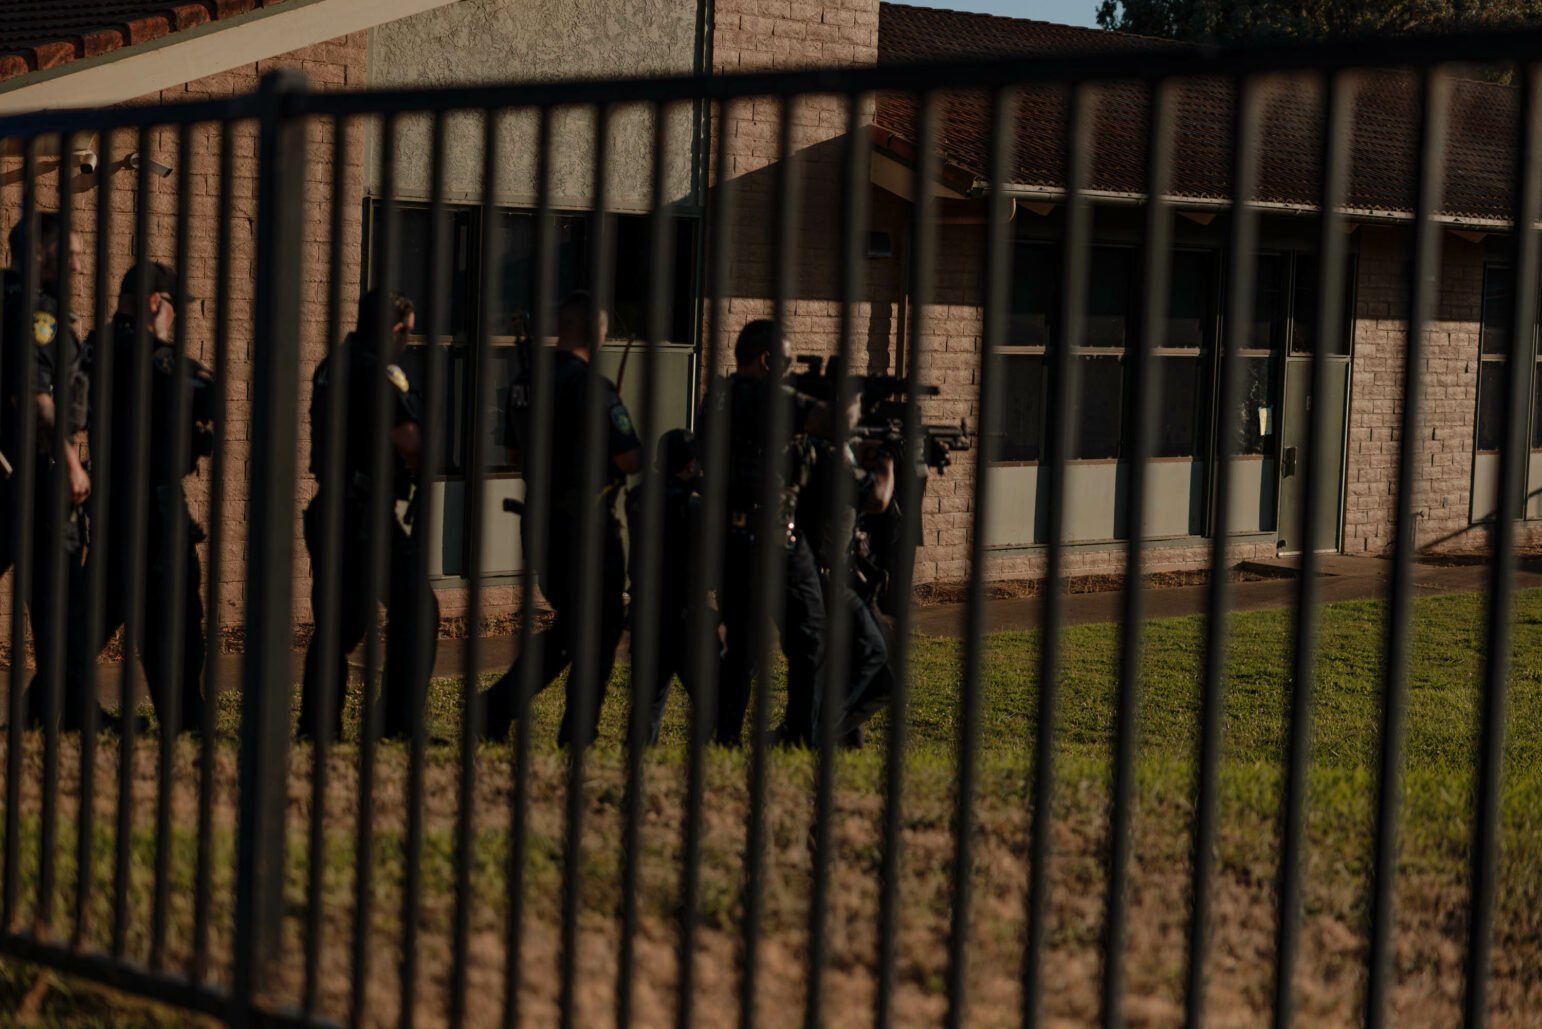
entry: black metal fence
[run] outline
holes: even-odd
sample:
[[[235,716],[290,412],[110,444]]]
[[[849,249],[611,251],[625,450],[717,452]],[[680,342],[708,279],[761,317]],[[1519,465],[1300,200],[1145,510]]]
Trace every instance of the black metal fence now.
[[[1388,1019],[1412,623],[1424,339],[1438,272],[1450,72],[1469,62],[1513,62],[1519,115],[1512,222],[1515,326],[1536,318],[1539,132],[1534,32],[1238,52],[1146,51],[790,74],[315,94],[293,77],[274,76],[255,95],[225,101],[53,113],[0,120],[0,135],[20,142],[25,199],[19,216],[35,227],[41,206],[39,153],[70,154],[95,132],[104,168],[121,158],[113,135],[171,127],[179,136],[176,267],[186,284],[194,219],[188,202],[194,126],[219,125],[213,362],[223,424],[233,356],[250,340],[251,447],[244,488],[239,463],[217,448],[209,476],[210,554],[205,587],[213,635],[228,598],[219,556],[235,528],[225,501],[244,489],[248,498],[244,663],[238,676],[210,648],[196,752],[142,737],[125,718],[115,743],[98,742],[95,705],[85,704],[78,744],[55,725],[65,691],[63,626],[78,603],[98,636],[108,585],[102,562],[85,562],[84,599],[66,597],[67,553],[44,529],[66,521],[69,482],[37,454],[63,454],[68,418],[54,420],[50,452],[29,407],[12,408],[9,490],[14,567],[1,952],[241,1024],[398,1018],[622,1023],[670,1017],[636,1005],[640,942],[675,953],[676,1023],[692,1025],[703,980],[733,975],[742,1024],[871,1017],[879,1024],[985,1015],[970,1007],[972,913],[975,911],[990,476],[974,483],[967,617],[958,675],[944,1007],[908,1008],[904,983],[908,687],[912,674],[912,532],[891,569],[894,611],[870,991],[857,1000],[831,984],[833,864],[842,845],[834,753],[840,677],[831,675],[819,720],[807,835],[803,1014],[756,1005],[768,972],[766,882],[799,845],[773,840],[773,799],[804,782],[761,743],[772,728],[770,689],[756,689],[744,761],[714,755],[709,696],[697,696],[685,753],[679,854],[650,859],[648,775],[672,774],[645,757],[661,625],[645,599],[678,572],[661,566],[662,475],[649,464],[640,474],[641,540],[632,556],[631,696],[618,804],[621,819],[618,889],[607,923],[615,950],[587,957],[585,882],[601,859],[585,843],[596,794],[616,786],[583,747],[555,759],[532,741],[532,718],[515,721],[513,748],[431,740],[422,690],[412,697],[411,735],[387,785],[378,776],[383,711],[363,689],[357,744],[292,744],[303,205],[328,190],[341,199],[351,169],[349,126],[377,118],[382,154],[396,154],[397,126],[407,116],[428,117],[432,195],[426,256],[431,278],[402,286],[417,297],[424,336],[441,339],[450,313],[450,260],[445,197],[446,122],[469,113],[484,125],[482,188],[489,203],[499,195],[498,115],[533,110],[539,118],[532,336],[555,336],[557,216],[550,185],[553,117],[569,107],[594,111],[592,210],[607,211],[607,131],[622,105],[645,105],[657,124],[641,425],[658,426],[659,356],[677,267],[666,194],[666,111],[706,103],[724,121],[734,106],[836,97],[853,128],[839,137],[845,156],[839,239],[840,330],[831,342],[843,358],[852,352],[866,238],[870,135],[860,128],[865,102],[883,90],[916,96],[919,182],[937,179],[945,115],[939,97],[970,92],[989,101],[990,173],[982,260],[984,329],[978,353],[977,466],[995,456],[1002,377],[992,371],[1008,331],[1011,229],[1004,185],[1021,132],[1019,89],[1061,87],[1069,98],[1063,169],[1065,315],[1050,353],[1071,353],[1083,334],[1092,239],[1095,125],[1089,99],[1109,85],[1149,90],[1140,340],[1130,356],[1128,525],[1140,526],[1160,385],[1151,344],[1165,320],[1178,84],[1226,80],[1233,96],[1225,335],[1215,410],[1238,409],[1260,210],[1260,82],[1295,74],[1319,85],[1322,154],[1318,186],[1319,340],[1343,333],[1349,119],[1357,74],[1372,67],[1406,70],[1417,84],[1417,162],[1395,522],[1394,573],[1386,619],[1367,984],[1363,1011],[1346,1013],[1378,1026]],[[1482,1024],[1489,1001],[1517,520],[1492,522],[1462,1018]],[[1184,1020],[1201,1025],[1212,966],[1232,560],[1228,503],[1216,504],[1207,545],[1212,548],[1199,694]],[[1301,554],[1290,658],[1272,1004],[1277,1025],[1293,1022],[1301,921],[1315,662],[1318,654],[1318,555]],[[1047,981],[1060,687],[1065,673],[1063,590],[1044,591],[1033,737],[1021,1021],[1038,1025],[1061,983]],[[1145,591],[1123,593],[1105,861],[1107,904],[1099,947],[1102,1021],[1124,1022]],[[782,560],[769,532],[752,568],[723,566],[729,460],[721,379],[697,408],[706,484],[695,582],[702,594],[752,588],[763,624],[781,606]],[[134,475],[129,497],[103,498],[113,461],[149,469],[154,446],[187,463],[189,413],[172,441],[150,439],[148,314],[153,293],[142,244],[133,360],[137,430],[89,441],[97,490],[93,539],[109,541],[113,516],[130,519],[127,539],[146,540],[150,472]],[[337,564],[317,562],[322,609],[385,595],[391,571],[385,379],[376,384],[370,557],[352,582]],[[1048,492],[1044,575],[1052,584],[1066,577],[1065,487],[1077,362],[1050,362],[1042,488]],[[259,161],[254,319],[230,318],[230,242],[235,127],[255,120]],[[726,368],[735,181],[719,177],[707,206],[701,360],[706,370]],[[929,318],[938,273],[936,194],[916,189],[903,367],[924,382],[931,358]],[[800,252],[793,118],[780,119],[774,201],[767,209],[777,322],[791,318]],[[603,515],[586,506],[575,607],[585,628],[573,671],[578,709],[596,704]],[[479,626],[485,591],[478,550],[490,531],[483,522],[486,455],[472,454],[468,476],[465,669],[490,670]],[[1531,383],[1512,375],[1506,403],[1500,511],[1521,511]],[[552,353],[532,348],[534,412],[526,495],[539,498],[552,472]],[[346,232],[353,211],[331,203],[325,301],[331,360],[336,360],[350,313],[344,310]],[[189,628],[179,593],[189,587],[185,568],[170,574],[171,594],[156,619],[144,604],[126,603],[125,651],[143,649],[147,622],[164,634],[169,654]],[[401,816],[396,951],[382,954],[379,816]],[[717,854],[711,821],[722,773],[747,779],[742,858]],[[401,282],[393,159],[381,163],[377,281]],[[713,934],[739,938],[729,950],[704,945],[704,861],[742,861],[741,894],[714,899]],[[108,325],[114,228],[109,203],[96,205],[93,324]],[[561,863],[560,933],[531,935],[532,869]],[[6,373],[30,383],[38,357],[30,303],[3,316],[10,322]],[[451,823],[447,883],[425,884],[426,796]],[[613,224],[591,220],[587,277],[600,309],[607,306]],[[322,497],[344,495],[345,420],[337,416],[320,442]],[[30,610],[47,716],[42,731],[27,731],[23,652]],[[604,484],[600,393],[590,392],[583,476],[589,495]],[[715,618],[701,613],[694,634],[694,681],[716,684],[720,654]],[[425,547],[412,570],[411,632],[421,642],[434,633]],[[442,347],[428,346],[423,366],[424,425],[445,418]],[[449,955],[424,994],[431,909],[446,895]],[[455,691],[461,742],[481,730],[480,674],[464,674]],[[663,929],[638,904],[649,877],[680,877]],[[341,499],[320,506],[323,552],[347,547]],[[526,551],[539,565],[553,526],[534,502],[523,527]],[[914,399],[905,408],[901,467],[919,463],[922,410]],[[333,138],[331,179],[307,173],[307,140],[315,130]],[[506,891],[502,933],[477,927],[491,877]],[[63,238],[83,221],[67,161],[60,161]],[[154,762],[153,833],[139,828],[140,758]],[[827,624],[827,667],[845,667],[850,627],[838,616]],[[148,548],[134,550],[121,585],[129,598],[145,597]],[[1225,499],[1234,439],[1213,426],[1218,496]],[[1139,583],[1152,551],[1138,530],[1127,538],[1127,582]],[[531,970],[554,946],[560,955],[560,988],[531,988]],[[922,517],[919,477],[900,475],[897,501],[907,519]],[[140,161],[137,239],[155,232],[147,202],[153,170]],[[492,981],[470,972],[488,934],[504,959]],[[17,255],[22,298],[39,292],[38,250]],[[364,639],[364,682],[379,679],[385,658],[376,632]],[[184,555],[189,522],[170,516],[161,554]],[[532,854],[533,827],[561,817],[561,844]],[[1307,432],[1307,464],[1333,428],[1324,404]],[[1531,333],[1511,332],[1510,368],[1532,367]],[[70,262],[58,262],[59,326],[70,325]],[[792,432],[791,409],[772,404],[767,440]],[[111,369],[97,366],[94,409],[112,404]],[[443,436],[424,432],[422,468],[442,463]],[[774,679],[770,633],[759,633],[754,664]],[[1303,497],[1307,539],[1319,514],[1317,475]],[[478,389],[471,423],[482,425],[501,400]],[[123,711],[134,709],[139,673],[124,661]],[[523,653],[542,645],[534,618],[519,623]],[[731,168],[728,131],[715,134],[716,169]],[[437,511],[423,507],[412,532],[433,538]],[[176,688],[157,714],[163,727],[178,724]],[[524,610],[537,608],[535,575],[519,581]],[[490,361],[486,315],[470,360]],[[188,368],[185,320],[175,337],[177,370]],[[61,827],[76,813],[75,854],[61,846]],[[98,794],[103,769],[117,773],[117,798]],[[843,550],[827,581],[844,584],[850,572]],[[1313,381],[1323,385],[1326,345],[1314,352]],[[600,977],[615,1011],[601,1012],[593,992]],[[322,690],[333,698],[346,685],[324,671]],[[327,910],[348,910],[345,934]]]

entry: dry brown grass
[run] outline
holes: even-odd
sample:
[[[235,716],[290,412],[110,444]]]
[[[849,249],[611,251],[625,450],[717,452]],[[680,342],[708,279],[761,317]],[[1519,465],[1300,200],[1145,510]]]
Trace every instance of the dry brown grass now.
[[[1160,771],[1144,784],[1136,834],[1128,956],[1131,1024],[1176,1025],[1181,1021],[1188,892],[1188,807]],[[971,956],[971,1025],[1017,1025],[1029,826],[1026,769],[1020,764],[991,762],[979,811]],[[1211,1000],[1215,1025],[1253,1025],[1263,1019],[1271,999],[1274,938],[1272,824],[1244,783],[1231,783],[1217,901]],[[1089,1024],[1097,1019],[1098,943],[1104,902],[1105,794],[1100,776],[1069,772],[1059,793],[1054,843],[1047,1006],[1050,1024]],[[906,796],[905,869],[896,1022],[909,1026],[933,1025],[943,1018],[952,838],[951,770],[924,762],[913,769]],[[830,930],[829,1013],[832,1024],[867,1024],[873,1003],[882,807],[876,762],[862,755],[845,767],[837,809]],[[763,1025],[799,1025],[805,992],[812,765],[806,754],[773,761],[767,915],[758,1000]],[[1458,1020],[1465,901],[1460,862],[1417,850],[1405,856],[1393,1024],[1438,1026]],[[697,1004],[702,1026],[738,1024],[742,861],[748,801],[742,759],[719,753],[712,760]],[[1303,1025],[1354,1022],[1364,985],[1364,875],[1328,842],[1310,851],[1299,993]],[[645,861],[634,999],[640,1025],[670,1024],[676,1003],[678,867],[684,775],[677,760],[650,760],[642,824]],[[610,1025],[615,1007],[624,762],[602,749],[591,764],[582,921],[580,1025]],[[469,972],[471,1025],[496,1024],[504,1002],[506,840],[512,799],[506,752],[484,747],[478,758],[476,857]],[[533,761],[529,910],[519,988],[529,1024],[550,1024],[556,1017],[564,760],[548,749]],[[425,899],[419,915],[420,1023],[444,1023],[450,972],[457,756],[445,748],[427,764]],[[374,810],[378,847],[368,1022],[393,1024],[398,1016],[402,848],[407,798],[405,751],[389,745],[380,753]],[[357,751],[347,746],[330,761],[322,993],[327,1012],[347,1013],[353,898],[352,838],[357,824]],[[1496,1025],[1524,1025],[1541,1004],[1542,914],[1504,907],[1493,994]],[[293,1001],[303,984],[304,838],[311,804],[309,749],[294,751],[290,779],[291,876],[277,995]],[[173,861],[170,962],[175,968],[190,960],[197,763],[189,740],[179,748],[172,802],[178,836]],[[226,745],[216,761],[217,914],[209,952],[217,976],[227,976],[231,949],[230,897],[236,778],[234,750]],[[116,806],[117,750],[105,745],[95,774],[99,880],[91,907],[93,940],[106,943],[111,835]],[[152,847],[137,837],[130,940],[136,954],[147,948]],[[153,737],[135,752],[135,823],[146,835],[154,825],[156,756]],[[78,814],[74,741],[66,741],[60,786],[66,828]],[[28,738],[25,811],[37,811],[40,740]],[[72,842],[61,846],[61,912],[73,912]]]

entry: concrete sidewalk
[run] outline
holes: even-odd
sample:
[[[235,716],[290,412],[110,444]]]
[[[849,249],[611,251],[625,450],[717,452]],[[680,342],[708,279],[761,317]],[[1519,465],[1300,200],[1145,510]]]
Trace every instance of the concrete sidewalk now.
[[[1323,602],[1384,598],[1390,586],[1392,561],[1376,558],[1324,555],[1320,561],[1320,597]],[[1294,560],[1249,563],[1244,569],[1269,577],[1232,584],[1233,610],[1244,611],[1290,607],[1295,601],[1297,586]],[[1488,568],[1481,565],[1442,565],[1422,563],[1416,565],[1416,596],[1485,592],[1488,587]],[[1042,615],[1042,597],[993,599],[986,602],[985,632],[1038,629]],[[1064,598],[1064,614],[1067,625],[1117,623],[1122,617],[1123,592],[1073,594]],[[1204,614],[1207,586],[1147,589],[1147,618],[1158,619]],[[966,607],[961,603],[918,608],[913,624],[917,634],[941,638],[962,638]],[[511,665],[517,652],[517,635],[482,638],[479,659],[483,675],[500,673]],[[434,670],[435,677],[458,678],[466,674],[466,640],[440,640]],[[116,705],[122,664],[103,662],[99,672],[103,701],[110,706]],[[225,654],[216,659],[216,678],[227,685],[241,682],[243,654]],[[1542,588],[1542,571],[1535,562],[1527,562],[1516,574],[1517,589]],[[299,683],[303,670],[303,651],[293,652],[294,682]],[[350,665],[362,674],[363,651],[355,653]],[[627,660],[628,640],[624,637],[618,660]]]
[[[1319,563],[1319,595],[1322,603],[1383,598],[1389,591],[1393,565],[1389,559],[1322,554]],[[1244,569],[1273,577],[1232,584],[1232,609],[1242,611],[1292,607],[1299,586],[1294,559],[1246,563]],[[1420,563],[1415,566],[1415,596],[1487,592],[1490,571],[1483,565],[1443,565]],[[1146,613],[1149,620],[1204,614],[1208,590],[1207,585],[1148,589],[1146,593]],[[1064,598],[1063,614],[1067,625],[1115,623],[1122,619],[1123,592],[1073,594]],[[985,632],[1037,629],[1042,617],[1042,597],[988,600],[985,613]],[[914,622],[915,632],[926,636],[959,638],[964,634],[965,604],[950,604],[918,609]],[[1542,572],[1523,570],[1516,572],[1517,589],[1542,588]]]

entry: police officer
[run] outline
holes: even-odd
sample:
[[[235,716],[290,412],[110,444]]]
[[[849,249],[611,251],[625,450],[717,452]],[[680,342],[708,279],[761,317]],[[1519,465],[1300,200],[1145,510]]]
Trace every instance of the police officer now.
[[[588,293],[579,291],[564,299],[557,310],[558,344],[554,357],[549,490],[545,498],[527,498],[526,503],[547,503],[549,540],[538,585],[556,614],[544,637],[536,690],[547,687],[576,658],[583,627],[575,624],[579,594],[580,543],[585,513],[602,519],[601,589],[594,692],[589,724],[575,728],[572,719],[581,684],[570,674],[566,710],[559,732],[559,745],[592,743],[597,731],[599,712],[624,624],[625,558],[615,504],[626,477],[641,469],[641,444],[613,382],[602,377],[600,385],[605,409],[604,482],[599,496],[585,497],[582,492],[586,412],[593,361],[606,340],[608,320]],[[486,737],[501,740],[531,698],[521,696],[523,663],[521,658],[487,693]],[[531,441],[530,409],[533,372],[527,360],[509,393],[509,421],[518,458],[528,458]],[[539,566],[527,543],[524,550],[527,568]]]
[[[805,745],[811,742],[817,684],[823,665],[824,598],[817,565],[807,536],[795,527],[796,497],[808,470],[802,434],[830,435],[830,416],[825,404],[795,390],[785,380],[791,365],[791,348],[771,320],[755,320],[744,327],[735,343],[736,369],[723,392],[729,406],[730,456],[727,496],[729,515],[725,569],[755,569],[767,475],[778,476],[779,510],[774,514],[779,536],[764,543],[784,552],[783,602],[773,610],[788,668],[788,705],[777,739],[784,744]],[[735,746],[740,740],[753,675],[758,633],[766,627],[754,625],[754,576],[728,574],[723,584],[721,606],[726,635],[717,735],[720,742]],[[769,453],[764,428],[776,401],[792,406],[792,439],[787,452]]]
[[[894,496],[894,457],[880,441],[862,440],[854,445],[845,439],[833,440],[810,437],[816,464],[800,497],[796,518],[800,531],[810,542],[820,573],[827,582],[838,547],[849,552],[857,546],[857,515],[878,515],[887,510]],[[847,582],[830,584],[826,594],[834,613],[843,611],[849,619],[849,660],[845,670],[832,669],[815,699],[815,726],[835,675],[845,680],[836,717],[838,727],[837,741],[852,748],[862,746],[862,724],[892,691],[892,675],[888,674],[888,651],[885,637],[873,607]],[[844,510],[834,507],[841,476],[854,479],[849,495],[852,505]],[[848,416],[848,429],[857,412],[855,406]],[[867,717],[853,714],[859,708]]]
[[[422,399],[397,361],[415,324],[414,306],[409,298],[393,291],[386,299],[387,333],[379,325],[380,294],[371,290],[361,299],[357,330],[340,344],[338,369],[325,357],[314,372],[310,419],[312,435],[310,470],[318,479],[319,491],[303,514],[304,538],[314,569],[336,560],[341,586],[335,649],[328,654],[322,644],[326,620],[334,615],[322,605],[320,573],[314,576],[312,598],[316,630],[306,654],[300,725],[301,735],[336,739],[341,733],[348,655],[363,639],[375,619],[377,599],[360,592],[374,557],[372,503],[375,446],[390,448],[389,500],[409,500],[409,519],[415,503],[422,448]],[[417,539],[389,512],[386,527],[389,574],[383,597],[389,615],[382,701],[386,737],[409,737],[418,699],[424,697],[437,646],[437,631],[415,640],[409,611],[415,598],[428,605],[427,624],[438,627],[438,603],[431,590],[414,587]],[[323,475],[322,453],[330,419],[340,403],[345,405],[346,417],[342,483],[327,482]],[[342,503],[340,553],[328,554],[323,537],[323,513],[334,501]],[[319,708],[320,675],[325,662],[333,665],[334,692],[327,710]],[[376,415],[382,377],[388,399],[383,421]],[[389,438],[377,442],[375,427],[384,426]]]
[[[695,435],[686,429],[672,429],[659,439],[655,463],[664,483],[659,593],[655,598],[633,598],[633,612],[642,603],[658,604],[656,686],[650,716],[649,745],[656,745],[672,679],[677,677],[694,704],[707,699],[695,686],[692,641],[696,617],[707,609],[706,596],[697,596],[696,541],[700,535],[701,499],[701,470],[699,449]],[[643,518],[634,501],[641,499],[638,490],[628,495],[628,527],[631,532],[633,561],[643,543],[639,535]]]
[[[0,328],[5,353],[3,374],[4,410],[0,423],[0,451],[8,457],[0,500],[0,572],[13,563],[13,520],[24,502],[34,504],[34,550],[41,558],[63,549],[66,555],[66,576],[58,586],[66,591],[66,624],[56,627],[48,617],[54,587],[46,560],[34,561],[30,602],[34,642],[40,665],[53,650],[56,630],[67,633],[70,620],[68,598],[79,596],[83,580],[80,557],[85,543],[83,506],[91,492],[91,481],[75,444],[87,418],[88,383],[81,365],[82,349],[73,324],[61,325],[58,293],[61,263],[67,260],[72,274],[79,275],[82,244],[76,232],[64,241],[58,214],[44,211],[35,216],[35,236],[30,240],[24,220],[13,228],[8,239],[16,268],[4,271],[3,323]],[[18,497],[11,479],[11,466],[21,459],[16,438],[20,417],[35,417],[37,454],[32,498]],[[63,728],[77,729],[82,723],[84,697],[66,688],[61,713]],[[21,263],[29,245],[33,248],[38,284],[36,296],[24,297]],[[63,523],[55,522],[53,500],[59,475],[66,477],[70,504]],[[25,707],[28,722],[40,724],[45,703],[42,689],[29,689]],[[54,425],[59,418],[66,419],[67,444],[62,455],[53,453]],[[22,388],[23,347],[34,350],[34,368],[30,388]]]
[[[201,723],[205,644],[200,566],[196,546],[205,536],[188,512],[179,481],[198,472],[198,461],[214,452],[212,371],[188,357],[188,376],[177,381],[173,326],[183,299],[178,295],[175,273],[163,263],[147,263],[146,335],[151,348],[148,411],[142,411],[135,387],[139,325],[138,320],[139,269],[131,268],[121,282],[117,308],[109,330],[93,332],[86,345],[86,365],[92,377],[100,372],[111,349],[110,424],[102,424],[93,412],[92,441],[111,435],[110,506],[103,546],[92,546],[88,561],[105,560],[106,596],[101,635],[87,647],[72,646],[66,664],[71,693],[84,689],[88,665],[124,622],[128,603],[141,603],[144,621],[141,657],[152,700],[165,727],[167,721],[171,660],[180,662],[180,729],[194,729]],[[166,531],[179,507],[188,527],[182,542],[184,569],[182,592],[183,635],[179,655],[165,652],[164,621],[176,589]],[[174,467],[177,428],[174,422],[179,389],[190,394],[187,465]],[[135,467],[129,448],[140,417],[148,418],[149,468]],[[131,504],[137,477],[146,475],[143,539],[133,539]],[[129,559],[141,550],[145,555],[144,593],[136,598],[129,593]]]

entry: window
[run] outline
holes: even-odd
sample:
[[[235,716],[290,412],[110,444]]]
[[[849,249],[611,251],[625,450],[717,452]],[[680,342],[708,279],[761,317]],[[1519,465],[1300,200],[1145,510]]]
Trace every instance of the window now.
[[[1252,327],[1237,356],[1241,364],[1242,392],[1234,430],[1234,452],[1240,456],[1261,456],[1273,453],[1278,432],[1278,405],[1279,388],[1276,356],[1283,346],[1290,322],[1286,302],[1290,268],[1289,254],[1260,254],[1256,266]]]
[[[1139,304],[1138,252],[1132,247],[1094,246],[1090,254],[1088,308],[1082,340],[1073,350],[1080,390],[1070,458],[1082,460],[1118,460],[1123,454],[1128,349],[1137,339]],[[1160,382],[1159,434],[1154,443],[1154,457],[1203,457],[1206,446],[1204,427],[1208,385],[1207,366],[1214,332],[1216,255],[1209,251],[1186,250],[1173,252],[1167,331],[1155,344]],[[1060,324],[1061,253],[1057,244],[1023,241],[1015,249],[1010,336],[1001,358],[1008,391],[1000,459],[1005,462],[1041,461],[1046,403],[1048,356]]]
[[[536,264],[536,218],[530,211],[499,210],[496,215],[497,222],[494,243],[496,250],[495,291],[492,304],[490,334],[495,337],[508,336],[514,314],[529,314],[533,306]],[[587,217],[583,215],[560,215],[555,218],[556,242],[554,260],[555,294],[559,299],[576,289],[588,278]]]
[[[1133,249],[1125,247],[1092,247],[1087,312],[1082,340],[1072,351],[1080,384],[1070,454],[1073,460],[1115,460],[1120,456],[1124,405],[1124,349],[1132,341]],[[1060,322],[1061,255],[1057,244],[1024,241],[1016,246],[1009,339],[1003,351],[1003,369],[1010,382],[1001,459],[1005,461],[1036,461],[1042,458],[1046,357]],[[1019,390],[1031,381],[1038,387],[1031,397]]]
[[[486,386],[485,423],[478,430],[486,463],[493,472],[515,473],[507,463],[503,399],[515,373],[512,321],[516,313],[528,314],[532,306],[536,263],[536,222],[533,212],[501,208],[493,210],[494,270],[486,330],[492,347],[479,383],[473,364],[483,282],[480,259],[487,214],[482,208],[447,207],[450,267],[444,274],[448,303],[438,344],[446,348],[442,475],[457,477],[465,474],[473,435],[471,420],[476,389]],[[651,220],[647,215],[614,215],[615,262],[610,338],[633,338],[645,335],[651,261]],[[673,283],[666,328],[670,342],[694,343],[697,220],[683,217],[673,219]],[[421,316],[426,309],[431,233],[427,206],[400,205],[399,214],[398,281],[416,303]],[[588,285],[590,266],[590,215],[575,213],[556,216],[555,299]],[[422,382],[426,325],[422,320],[402,364],[414,382]],[[370,203],[371,283],[381,269],[379,205]]]
[[[1498,474],[1498,455],[1504,444],[1506,410],[1512,385],[1511,350],[1515,340],[1511,329],[1515,315],[1515,281],[1511,267],[1491,263],[1484,267],[1479,349],[1478,391],[1475,432],[1474,519],[1478,522],[1492,517]],[[1529,385],[1530,409],[1520,414],[1531,419],[1525,437],[1533,454],[1542,450],[1542,356],[1537,347],[1537,333],[1534,326],[1530,341],[1530,357],[1515,370],[1531,376]],[[1522,517],[1542,517],[1542,503],[1537,502],[1536,457],[1523,463]]]
[[[1206,363],[1209,359],[1214,330],[1216,257],[1212,251],[1177,250],[1171,258],[1168,314],[1165,335],[1156,342],[1155,350],[1161,394],[1159,400],[1157,437],[1153,442],[1153,456],[1161,458],[1206,457],[1205,422],[1207,391]]]
[[[1498,452],[1503,440],[1508,378],[1507,369],[1511,336],[1510,326],[1514,316],[1514,277],[1509,267],[1490,264],[1484,268],[1480,334],[1480,357],[1476,435],[1476,444],[1478,452]]]
[[[1002,421],[1003,438],[999,450],[999,460],[1006,462],[1036,462],[1042,459],[1042,429],[1045,410],[1044,395],[1044,357],[1036,354],[1013,354],[1002,357],[1001,366],[1005,379],[1005,408]]]
[[[1006,343],[1001,352],[1000,365],[1006,384],[999,459],[1004,462],[1036,462],[1042,459],[1045,407],[1046,355],[1057,319],[1060,288],[1060,262],[1057,247],[1050,243],[1020,242],[1014,251],[1012,303]]]
[[[394,285],[414,301],[418,318],[417,331],[420,336],[427,332],[429,269],[431,250],[431,223],[428,208],[403,206],[398,209],[398,228],[396,262],[398,278]],[[471,242],[473,213],[469,208],[448,207],[446,214],[446,252],[452,271],[441,278],[448,307],[436,316],[444,341],[465,336],[470,316],[467,249]],[[382,242],[377,210],[373,212],[371,269],[383,267],[380,249]]]

